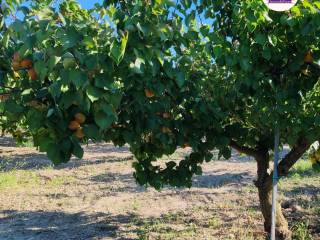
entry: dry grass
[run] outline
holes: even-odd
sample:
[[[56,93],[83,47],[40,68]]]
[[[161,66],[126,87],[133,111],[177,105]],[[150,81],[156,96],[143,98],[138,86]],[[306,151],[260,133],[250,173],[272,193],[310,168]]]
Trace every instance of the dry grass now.
[[[1,148],[0,159],[0,239],[6,240],[25,239],[140,239],[221,239],[254,240],[265,239],[256,191],[252,183],[256,171],[254,162],[235,154],[232,161],[215,161],[204,165],[204,175],[194,179],[194,187],[190,189],[167,188],[160,192],[137,186],[132,177],[132,158],[127,148],[115,148],[108,144],[90,144],[86,149],[85,160],[73,160],[54,169],[45,156],[29,148],[17,148],[9,145]],[[320,239],[319,219],[320,209],[320,176],[311,172],[307,162],[299,162],[290,178],[281,181],[280,188],[282,203],[290,202],[289,206],[298,205],[299,209],[294,212],[291,206],[284,210],[296,239]],[[180,160],[186,151],[178,151],[171,159]]]

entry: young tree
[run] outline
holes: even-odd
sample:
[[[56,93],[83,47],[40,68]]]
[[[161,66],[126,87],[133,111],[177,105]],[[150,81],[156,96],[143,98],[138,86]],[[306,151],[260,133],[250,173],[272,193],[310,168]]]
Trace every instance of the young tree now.
[[[281,129],[281,147],[288,143],[292,149],[281,161],[279,167],[280,176],[285,176],[293,165],[319,136],[318,118],[319,66],[314,60],[319,58],[319,2],[303,2],[286,13],[272,13],[259,1],[178,1],[174,3],[168,0],[143,1],[138,0],[129,2],[124,1],[108,1],[102,6],[97,5],[94,9],[84,10],[74,1],[64,1],[59,6],[51,5],[51,1],[32,1],[31,6],[12,5],[12,1],[6,1],[2,8],[10,7],[7,16],[12,18],[9,23],[2,21],[0,66],[1,70],[0,115],[4,125],[21,140],[31,135],[39,151],[44,151],[55,164],[68,161],[72,155],[82,158],[83,151],[79,143],[86,143],[89,139],[97,141],[111,141],[117,145],[128,144],[137,161],[133,163],[137,183],[160,188],[166,185],[191,187],[193,174],[201,174],[201,163],[212,160],[212,150],[218,149],[220,155],[230,159],[231,147],[256,159],[258,168],[257,185],[266,231],[270,230],[272,172],[268,171],[273,142],[275,121]],[[164,155],[171,154],[179,147],[192,146],[192,153],[180,162],[166,162],[164,167],[154,162]],[[278,204],[277,233],[282,238],[290,237],[287,223]],[[18,7],[20,14],[12,15]]]

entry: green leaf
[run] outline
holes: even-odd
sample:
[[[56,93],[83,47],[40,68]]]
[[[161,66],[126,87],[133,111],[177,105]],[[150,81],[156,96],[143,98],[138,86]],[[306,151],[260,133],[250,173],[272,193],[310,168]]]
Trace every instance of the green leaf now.
[[[63,61],[63,67],[66,69],[72,69],[76,67],[76,62],[74,58],[68,57],[69,58],[64,58]]]
[[[112,106],[110,104],[104,103],[102,106],[102,111],[108,115],[112,115],[114,114],[114,110]]]
[[[47,155],[50,160],[56,165],[62,163],[63,161],[61,156],[61,152],[58,144],[53,143],[49,143],[49,145],[47,147]]]
[[[108,75],[105,74],[101,75],[103,74],[96,76],[95,79],[95,86],[99,88],[104,89],[104,88],[108,89],[110,88],[112,83],[111,80],[110,80]]]
[[[240,62],[241,67],[244,71],[248,71],[252,69],[250,62],[248,58],[242,58]]]
[[[175,5],[174,1],[170,0],[156,0],[156,4],[161,5],[167,5],[171,7],[175,6]]]
[[[184,86],[186,78],[186,74],[183,72],[178,72],[176,75],[176,79],[175,77],[176,82],[180,88]]]
[[[197,175],[202,175],[203,174],[201,166],[197,166],[195,173]]]
[[[35,109],[31,109],[27,114],[26,120],[30,130],[33,132],[33,131],[37,131],[40,127],[41,128],[45,120],[45,119],[42,113]]]
[[[75,102],[82,102],[82,95],[78,92],[73,92],[69,91],[63,94],[62,95],[61,99],[59,104],[63,106],[64,108],[68,108]]]
[[[35,146],[36,144],[39,148],[39,151],[42,152],[48,152],[51,146],[52,147],[54,143],[52,139],[47,136],[48,134],[49,133],[45,131],[45,132],[41,133],[43,132],[38,133],[40,132],[36,133],[39,135],[35,135]]]
[[[35,70],[37,73],[39,77],[40,81],[43,81],[47,75],[48,71],[48,69],[46,65],[43,61],[37,61],[34,65]]]
[[[57,33],[57,36],[62,44],[64,50],[74,47],[75,45],[81,41],[81,35],[74,29],[69,29],[68,33],[67,31],[66,33],[61,31]]]
[[[115,119],[112,115],[108,114],[103,111],[100,111],[96,113],[94,117],[95,121],[99,127],[103,130],[109,128],[114,121]]]
[[[24,110],[24,108],[12,100],[9,100],[5,102],[5,110],[11,113],[16,114],[22,113]]]
[[[71,82],[73,82],[77,89],[81,89],[80,88],[85,86],[88,81],[87,74],[79,70],[71,70],[69,73],[69,78]]]
[[[141,74],[143,74],[144,70],[144,66],[145,62],[142,58],[137,58],[135,61],[135,63],[131,63],[130,66],[130,67],[134,73]]]
[[[72,154],[77,157],[77,158],[82,159],[84,154],[84,150],[83,149],[77,141],[72,141],[73,145]]]
[[[219,151],[219,156],[222,156],[226,159],[230,159],[231,157],[231,149],[227,147],[224,148]]]
[[[210,152],[206,153],[205,157],[205,161],[208,162],[210,162],[212,160],[213,156],[214,155]]]
[[[213,47],[213,52],[215,57],[218,58],[222,55],[222,46],[221,45],[217,45]]]
[[[57,81],[53,83],[49,86],[49,90],[48,88],[50,94],[55,98],[55,97],[59,97],[61,93],[61,89],[62,85],[61,86],[61,81]]]
[[[270,35],[272,36],[268,36],[268,40],[269,42],[272,46],[276,46],[277,45],[277,41],[278,41],[276,36],[274,35]]]
[[[315,5],[320,11],[320,1],[316,1],[312,3]]]
[[[129,34],[128,33],[124,34],[121,40],[120,44],[117,39],[114,40],[111,45],[110,55],[112,59],[116,62],[117,66],[121,62],[123,58],[125,53],[128,40],[128,38]]]
[[[86,47],[86,48],[91,49],[95,48],[96,44],[97,43],[93,40],[95,39],[90,36],[85,36],[83,40],[83,42]]]
[[[108,99],[110,103],[111,105],[112,103],[113,108],[116,109],[118,108],[121,102],[122,99],[122,95],[123,96],[121,92],[115,92],[111,94]]]
[[[164,56],[163,52],[159,50],[155,50],[156,55],[159,62],[160,62],[161,66],[163,66],[164,62]]]
[[[259,44],[263,46],[266,44],[267,40],[266,36],[264,34],[258,33],[255,38],[255,41]]]
[[[48,67],[50,71],[54,69],[54,67],[58,64],[61,59],[61,57],[55,56],[51,56],[49,59],[48,63]]]
[[[271,58],[271,52],[269,48],[265,48],[262,53],[263,58],[267,59],[265,60],[270,60]]]
[[[91,86],[89,86],[86,91],[87,95],[91,102],[94,102],[100,99],[103,94],[102,90],[101,90],[98,88]]]
[[[100,140],[101,137],[100,134],[99,130],[97,126],[93,124],[88,124],[90,125],[85,125],[83,126],[83,130],[85,134],[89,139]]]

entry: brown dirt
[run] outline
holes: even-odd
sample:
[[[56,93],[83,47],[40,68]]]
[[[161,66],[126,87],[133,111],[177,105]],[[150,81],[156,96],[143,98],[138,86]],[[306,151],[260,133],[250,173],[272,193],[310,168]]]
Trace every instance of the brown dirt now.
[[[255,176],[255,164],[247,158],[234,154],[231,161],[214,161],[203,165],[203,176],[194,177],[193,188],[189,189],[166,188],[160,192],[153,189],[137,186],[132,176],[133,171],[131,165],[134,160],[127,148],[116,148],[110,144],[96,144],[92,143],[85,147],[85,155],[83,160],[72,159],[69,163],[53,168],[44,154],[40,154],[34,149],[14,146],[9,138],[0,140],[0,171],[21,175],[25,172],[31,172],[35,174],[26,182],[20,182],[16,185],[0,189],[0,239],[24,239],[36,240],[49,239],[61,240],[66,239],[263,239],[261,214],[257,211],[258,203],[256,192],[252,185],[252,181]],[[181,159],[189,150],[178,150],[173,156],[167,157],[175,160]]]

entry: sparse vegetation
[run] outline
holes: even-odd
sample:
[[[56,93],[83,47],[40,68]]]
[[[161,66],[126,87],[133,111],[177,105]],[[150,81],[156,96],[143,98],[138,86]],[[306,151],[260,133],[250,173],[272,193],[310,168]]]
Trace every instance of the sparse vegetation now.
[[[301,159],[294,165],[292,170],[291,171],[289,175],[290,178],[298,178],[315,175],[319,175],[320,174],[316,173],[312,166],[312,162],[307,159]]]
[[[313,239],[309,232],[308,227],[308,223],[300,222],[298,222],[294,224],[292,228],[293,234],[293,239],[296,240],[313,240]]]
[[[37,175],[36,173],[30,171],[16,170],[14,171],[0,173],[0,189],[2,190],[9,189],[13,189],[30,188],[34,186],[38,186],[40,181],[40,179]]]
[[[38,236],[40,240],[54,238],[63,230],[66,237],[73,235],[79,239],[91,239],[92,236],[109,237],[113,239],[184,240],[202,239],[233,240],[265,240],[259,204],[256,198],[257,189],[251,185],[255,172],[254,162],[218,161],[206,164],[204,168],[204,176],[195,178],[195,187],[191,189],[167,189],[160,192],[138,187],[131,176],[131,165],[127,160],[129,153],[126,149],[118,149],[105,145],[90,144],[87,150],[88,154],[83,161],[75,160],[57,169],[47,165],[48,162],[44,155],[38,154],[29,148],[10,148],[11,155],[5,153],[6,157],[0,157],[0,162],[4,165],[0,177],[0,238],[6,240],[15,240],[20,238]],[[291,220],[290,228],[293,232],[294,239],[319,239],[319,222],[320,196],[319,188],[320,180],[316,174],[304,177],[303,171],[309,171],[308,164],[302,161],[296,167],[302,177],[289,177],[281,181],[280,187],[281,199],[283,203],[289,202],[284,210],[285,216]],[[187,149],[182,149],[167,158],[178,160],[185,156]],[[219,180],[228,172],[228,180],[222,184]],[[246,178],[237,178],[239,172],[248,174]],[[44,230],[26,232],[23,232],[33,227]],[[238,154],[233,154],[234,158],[242,158]],[[32,158],[23,158],[24,153]],[[50,232],[53,227],[57,232]],[[295,200],[292,204],[289,199]],[[30,161],[27,165],[25,161]]]

